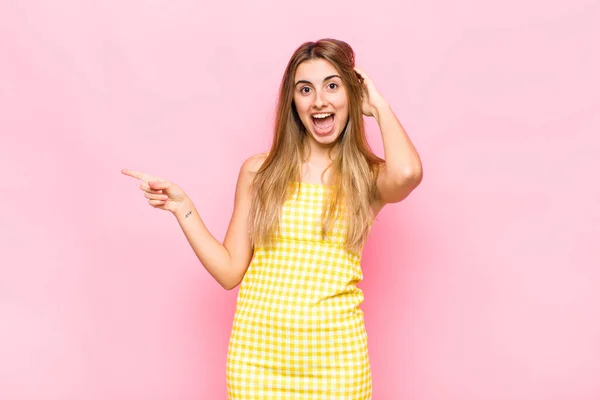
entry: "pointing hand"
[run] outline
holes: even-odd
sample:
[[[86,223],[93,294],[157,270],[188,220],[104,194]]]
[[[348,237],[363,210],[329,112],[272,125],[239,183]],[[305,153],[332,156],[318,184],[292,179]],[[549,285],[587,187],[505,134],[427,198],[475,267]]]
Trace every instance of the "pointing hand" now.
[[[187,196],[179,186],[167,180],[162,179],[137,171],[127,169],[123,169],[121,172],[125,175],[141,180],[140,189],[145,192],[144,195],[148,200],[149,204],[153,207],[169,211],[174,214],[178,211]]]

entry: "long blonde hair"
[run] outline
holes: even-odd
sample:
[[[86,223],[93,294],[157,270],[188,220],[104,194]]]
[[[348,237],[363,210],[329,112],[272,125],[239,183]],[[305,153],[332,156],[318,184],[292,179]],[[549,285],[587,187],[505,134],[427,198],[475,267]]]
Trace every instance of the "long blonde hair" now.
[[[321,232],[324,237],[332,228],[339,209],[339,200],[344,201],[348,229],[344,243],[348,249],[356,251],[362,248],[368,234],[372,221],[371,205],[377,198],[376,180],[378,168],[383,161],[372,152],[366,138],[361,105],[362,81],[354,70],[355,56],[351,47],[343,41],[332,39],[323,39],[316,42],[306,42],[297,49],[289,61],[280,86],[273,140],[271,149],[252,182],[252,202],[249,216],[250,234],[254,247],[266,244],[279,228],[279,221],[282,205],[290,196],[290,184],[295,181],[300,181],[300,172],[302,164],[308,157],[306,150],[306,130],[300,119],[293,100],[294,81],[296,70],[301,63],[313,59],[323,59],[331,63],[339,73],[347,92],[349,108],[349,118],[346,126],[335,145],[339,150],[332,163],[331,182],[333,190],[328,205],[323,208],[323,223]]]

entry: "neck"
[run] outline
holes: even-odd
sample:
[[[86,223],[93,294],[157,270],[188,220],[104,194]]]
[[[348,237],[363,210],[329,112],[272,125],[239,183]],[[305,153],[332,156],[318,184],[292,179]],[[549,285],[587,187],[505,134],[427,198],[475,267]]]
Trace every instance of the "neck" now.
[[[303,162],[301,168],[301,173],[302,179],[307,181],[327,183],[328,177],[332,172],[331,168],[330,168],[333,161],[339,152],[339,146],[335,145],[329,146],[324,146],[309,140],[306,144],[306,158]]]
[[[338,143],[336,143],[329,145],[324,145],[317,143],[310,138],[305,142],[306,154],[306,159],[302,161],[309,163],[313,165],[319,165],[326,166],[330,165],[332,161],[336,158],[340,151]]]

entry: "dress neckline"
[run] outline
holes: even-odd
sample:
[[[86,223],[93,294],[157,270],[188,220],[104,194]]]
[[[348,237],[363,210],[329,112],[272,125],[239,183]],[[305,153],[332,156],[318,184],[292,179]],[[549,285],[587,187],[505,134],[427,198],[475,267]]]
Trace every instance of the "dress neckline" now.
[[[316,183],[300,181],[293,181],[294,184],[299,185],[303,185],[317,187],[328,188],[332,188],[336,186],[334,185],[328,184]]]

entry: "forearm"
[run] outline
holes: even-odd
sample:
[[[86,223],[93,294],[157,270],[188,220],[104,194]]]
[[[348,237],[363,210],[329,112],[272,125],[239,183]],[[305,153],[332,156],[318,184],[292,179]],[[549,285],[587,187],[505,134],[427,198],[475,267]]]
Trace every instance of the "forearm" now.
[[[231,287],[235,280],[232,266],[231,257],[225,246],[215,239],[205,226],[191,199],[186,197],[181,207],[174,214],[184,234],[191,246],[198,259],[209,273],[219,284],[225,288]]]
[[[400,176],[417,176],[421,174],[422,167],[420,158],[410,139],[391,108],[386,102],[376,106],[373,115],[377,121],[381,131],[384,148],[386,167],[391,173],[396,173]]]

